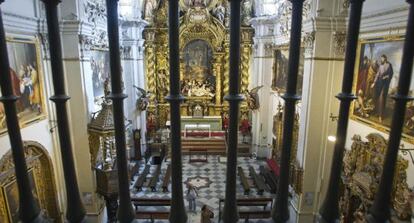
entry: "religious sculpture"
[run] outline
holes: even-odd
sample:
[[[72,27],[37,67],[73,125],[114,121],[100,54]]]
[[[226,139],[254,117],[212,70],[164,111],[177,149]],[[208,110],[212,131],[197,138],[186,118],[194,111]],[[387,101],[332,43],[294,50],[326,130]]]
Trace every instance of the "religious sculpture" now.
[[[249,91],[246,91],[245,93],[246,99],[249,109],[254,110],[256,110],[260,108],[259,96],[258,92],[263,86],[263,85],[254,88]]]
[[[138,87],[134,85],[134,86],[137,90],[136,108],[139,111],[144,111],[146,110],[149,103],[149,98],[150,92]]]
[[[247,24],[248,26],[252,17],[252,4],[251,0],[244,0],[242,4],[242,24],[247,26]]]
[[[224,23],[225,16],[226,10],[226,9],[223,5],[222,3],[218,3],[215,9],[213,9],[213,14],[223,25]]]

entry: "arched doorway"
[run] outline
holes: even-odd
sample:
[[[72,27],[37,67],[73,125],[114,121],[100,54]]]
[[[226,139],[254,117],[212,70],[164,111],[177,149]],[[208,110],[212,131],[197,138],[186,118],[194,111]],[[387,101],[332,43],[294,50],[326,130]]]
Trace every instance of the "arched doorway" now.
[[[53,176],[53,166],[49,155],[46,149],[40,144],[34,141],[24,141],[25,155],[28,171],[29,180],[32,185],[32,192],[40,207],[46,216],[60,223],[58,202],[57,201],[57,194],[55,180]],[[19,200],[13,160],[10,149],[0,160],[0,222],[18,222],[19,220],[18,212],[19,206]]]

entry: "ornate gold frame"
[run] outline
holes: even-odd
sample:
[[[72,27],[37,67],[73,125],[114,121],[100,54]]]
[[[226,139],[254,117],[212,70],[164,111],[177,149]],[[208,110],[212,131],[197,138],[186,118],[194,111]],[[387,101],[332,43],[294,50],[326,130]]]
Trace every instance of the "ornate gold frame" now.
[[[23,128],[30,125],[32,123],[45,119],[47,116],[47,111],[44,88],[44,76],[42,60],[41,53],[40,42],[39,38],[22,38],[14,36],[7,36],[6,39],[7,42],[23,43],[30,44],[34,44],[36,52],[36,62],[39,81],[40,97],[42,110],[41,114],[33,118],[29,118],[28,120],[22,121],[21,121],[19,116],[19,122],[20,128]],[[7,133],[7,127],[3,129],[0,129],[0,135]]]
[[[33,141],[24,141],[25,155],[28,168],[28,171],[33,171],[33,177],[35,182],[38,199],[41,209],[45,210],[48,217],[52,218],[57,222],[62,222],[62,221],[58,204],[56,187],[52,163],[47,151],[41,144]],[[15,181],[14,164],[10,149],[0,160],[0,220],[5,219],[10,220],[11,210],[8,209],[8,203],[4,191],[6,187]]]
[[[353,135],[352,141],[351,150],[347,150],[344,157],[343,174],[343,182],[344,188],[340,203],[340,209],[342,217],[345,222],[350,222],[353,217],[365,216],[373,202],[383,170],[382,170],[387,148],[387,140],[378,133],[371,133],[366,136],[367,141],[363,141],[360,135]],[[404,220],[411,219],[411,208],[409,200],[409,196],[410,190],[407,183],[407,170],[409,162],[399,155],[396,164],[394,184],[392,191],[391,206],[394,211],[396,216],[391,217],[392,221],[399,220]],[[361,203],[358,207],[352,204],[353,200],[352,197],[358,198]]]
[[[360,64],[361,48],[363,44],[370,43],[377,43],[393,41],[400,41],[404,40],[404,36],[400,35],[394,35],[390,36],[386,36],[374,38],[364,39],[360,39],[358,43],[357,53],[356,58],[354,73],[353,92],[356,92],[357,83]],[[350,114],[350,119],[354,120],[360,123],[365,124],[370,127],[382,132],[389,134],[391,128],[367,119],[354,115],[354,113],[355,101],[351,103]],[[402,139],[410,143],[414,143],[414,136],[406,135],[408,134],[403,133],[402,135]],[[394,71],[394,73],[400,71]]]

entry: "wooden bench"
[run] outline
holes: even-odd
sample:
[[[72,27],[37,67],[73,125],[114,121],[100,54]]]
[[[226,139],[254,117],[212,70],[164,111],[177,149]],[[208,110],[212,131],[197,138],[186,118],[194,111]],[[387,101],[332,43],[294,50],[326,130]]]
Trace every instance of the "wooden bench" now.
[[[250,190],[250,186],[248,182],[247,178],[242,167],[239,166],[238,169],[238,175],[240,176],[240,180],[244,190],[244,193],[245,195],[249,195]]]
[[[168,165],[166,172],[164,176],[163,182],[162,186],[163,192],[168,192],[168,187],[170,183],[171,177],[171,167],[172,166]]]
[[[150,170],[150,165],[146,165],[143,171],[139,176],[137,180],[134,185],[134,189],[135,188],[139,191],[141,191],[144,183],[146,181],[146,177],[148,174]]]
[[[240,220],[241,219],[245,219],[245,222],[249,222],[250,219],[266,219],[271,217],[271,212],[270,210],[267,210],[263,211],[239,211]]]
[[[268,169],[263,166],[260,166],[260,174],[264,177],[266,184],[268,184],[270,188],[270,192],[272,193],[276,193],[277,191],[277,179],[275,175]]]
[[[256,173],[256,171],[251,165],[249,168],[249,174],[252,178],[253,177],[255,185],[256,186],[258,195],[263,195],[264,191],[265,191],[266,187],[265,183],[262,177]]]
[[[156,219],[168,219],[170,211],[151,211],[139,210],[140,205],[141,206],[152,206],[150,207],[157,206],[159,207],[164,206],[171,206],[171,199],[149,198],[132,198],[131,201],[135,208],[135,215],[136,219],[150,219],[152,223]]]
[[[159,179],[159,176],[161,172],[161,165],[157,165],[157,167],[150,181],[148,186],[150,187],[152,192],[155,192],[156,190],[156,186]]]
[[[190,163],[195,162],[208,162],[208,150],[204,148],[190,148],[189,151],[189,161]],[[200,154],[204,155],[204,159],[200,158],[193,158],[192,155],[197,155],[195,154]]]
[[[130,173],[131,181],[132,181],[134,177],[139,171],[139,166],[140,168],[139,162],[135,162],[135,165],[130,169]]]
[[[269,197],[264,197],[260,198],[236,198],[237,206],[242,207],[253,207],[257,206],[259,207],[263,207],[263,210],[249,210],[239,211],[239,215],[241,219],[245,219],[247,223],[249,219],[262,219],[269,218],[271,214],[271,212],[273,205],[273,198]],[[224,203],[225,198],[221,198],[220,200],[219,198],[219,223],[221,219],[221,204]],[[268,209],[266,208],[269,207]]]

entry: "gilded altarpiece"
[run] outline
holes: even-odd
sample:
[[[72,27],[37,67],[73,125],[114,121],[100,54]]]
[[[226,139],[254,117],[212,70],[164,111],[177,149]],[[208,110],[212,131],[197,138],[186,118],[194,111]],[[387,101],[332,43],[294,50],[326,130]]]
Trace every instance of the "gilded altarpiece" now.
[[[180,57],[180,73],[181,93],[186,99],[181,106],[181,115],[186,116],[194,116],[194,108],[202,108],[202,116],[221,116],[228,111],[228,103],[222,99],[228,93],[229,85],[229,30],[228,26],[229,16],[229,2],[220,0],[200,1],[188,1],[180,0],[180,6],[181,14],[179,35]],[[163,127],[169,118],[169,105],[165,98],[169,93],[169,68],[167,12],[168,6],[168,1],[159,1],[157,8],[147,0],[146,16],[149,21],[149,26],[144,30],[145,46],[146,88],[151,93],[150,102],[148,109],[149,117],[153,116],[157,117],[157,127]],[[252,50],[252,43],[253,29],[247,24],[243,23],[241,29],[241,86],[240,93],[247,92],[249,83],[249,73]],[[246,112],[248,109],[245,101],[241,105],[241,112]]]
[[[294,190],[297,194],[301,194],[303,186],[303,174],[304,170],[300,165],[297,159],[298,142],[299,126],[299,113],[296,113],[294,121],[292,147],[291,151],[289,179],[290,184]],[[283,138],[283,120],[284,116],[283,111],[283,106],[279,103],[277,113],[273,117],[273,134],[274,136],[272,144],[272,158],[276,160],[279,164],[281,158]]]
[[[32,187],[32,192],[37,203],[47,217],[52,219],[56,222],[61,222],[61,218],[57,200],[57,194],[52,165],[50,158],[45,148],[37,142],[29,141],[24,141],[25,154],[28,170],[29,181]],[[0,163],[0,222],[20,222],[18,213],[19,209],[19,198],[14,168],[14,164],[11,152],[10,150],[1,158]]]
[[[377,133],[372,133],[366,136],[366,141],[362,139],[360,135],[353,135],[351,149],[345,152],[344,163],[342,178],[343,186],[343,194],[340,201],[341,215],[341,222],[365,222],[364,217],[367,213],[374,200],[375,195],[378,189],[387,148],[387,140]],[[395,172],[394,185],[392,190],[391,201],[392,214],[390,222],[409,222],[411,218],[410,190],[407,181],[407,176],[408,160],[405,160],[402,156],[398,156]]]

